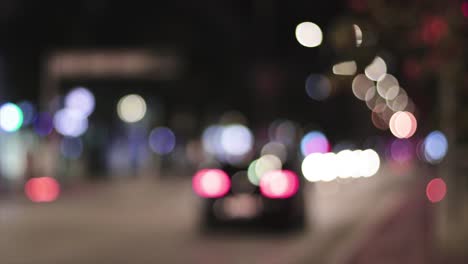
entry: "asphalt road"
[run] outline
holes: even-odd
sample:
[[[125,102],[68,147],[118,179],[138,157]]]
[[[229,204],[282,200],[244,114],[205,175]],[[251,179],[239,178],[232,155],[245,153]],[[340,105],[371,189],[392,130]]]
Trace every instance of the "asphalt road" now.
[[[404,190],[405,179],[382,172],[373,178],[311,185],[306,185],[308,228],[300,233],[267,234],[254,232],[207,235],[200,234],[197,222],[199,201],[192,193],[189,180],[164,178],[167,180],[135,179],[124,181],[88,184],[66,190],[56,202],[48,204],[33,204],[20,195],[0,200],[0,263],[10,264],[19,263],[74,263],[209,263],[341,263],[372,224],[394,206]]]

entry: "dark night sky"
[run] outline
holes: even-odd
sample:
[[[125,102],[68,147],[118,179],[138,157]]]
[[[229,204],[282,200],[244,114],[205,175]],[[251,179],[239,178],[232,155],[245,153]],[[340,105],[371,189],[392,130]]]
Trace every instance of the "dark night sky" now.
[[[348,114],[369,115],[365,108],[347,93],[338,95],[325,103],[312,101],[304,94],[304,81],[309,73],[329,72],[334,56],[326,47],[326,43],[317,49],[308,49],[299,45],[294,36],[294,30],[297,24],[303,21],[313,21],[321,26],[324,31],[338,17],[347,12],[346,1],[270,1],[266,0],[250,1],[245,0],[219,1],[214,0],[198,1],[146,1],[142,3],[104,0],[71,1],[33,1],[3,0],[0,4],[0,51],[6,71],[6,88],[3,92],[10,101],[25,98],[35,100],[39,94],[39,76],[41,59],[51,51],[72,48],[96,48],[141,47],[174,50],[188,63],[182,77],[168,89],[162,91],[162,97],[169,99],[168,105],[205,112],[218,106],[224,110],[237,109],[247,113],[251,119],[268,121],[278,117],[292,118],[305,123],[309,122],[318,123],[326,128],[335,128],[337,134],[354,123]],[[265,90],[259,89],[259,83],[263,83],[261,75],[270,81]],[[364,124],[357,124],[371,127],[370,118],[366,116]]]

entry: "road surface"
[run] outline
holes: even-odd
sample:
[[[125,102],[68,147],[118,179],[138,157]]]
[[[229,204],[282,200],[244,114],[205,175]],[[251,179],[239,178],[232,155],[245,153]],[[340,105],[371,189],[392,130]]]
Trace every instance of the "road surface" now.
[[[372,178],[306,185],[308,227],[304,232],[287,234],[243,233],[218,234],[213,236],[201,234],[197,226],[198,200],[191,191],[190,181],[179,178],[164,177],[165,180],[135,179],[86,185],[65,190],[56,202],[48,204],[34,204],[22,196],[3,197],[0,203],[0,262],[10,264],[29,263],[40,264],[60,263],[64,264],[87,263],[113,264],[122,263],[333,263],[339,263],[350,254],[355,244],[366,232],[369,226],[397,204],[405,190],[408,179],[383,172]]]

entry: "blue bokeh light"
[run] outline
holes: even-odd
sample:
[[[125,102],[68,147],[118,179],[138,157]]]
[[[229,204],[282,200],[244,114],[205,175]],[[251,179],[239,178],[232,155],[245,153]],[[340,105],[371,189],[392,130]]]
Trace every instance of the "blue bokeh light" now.
[[[330,151],[330,146],[329,142],[327,138],[322,132],[318,131],[312,131],[308,133],[302,138],[300,145],[303,156],[306,156],[313,153],[326,153]]]
[[[27,101],[23,101],[17,104],[19,106],[23,113],[23,126],[27,126],[31,124],[34,120],[35,114],[35,108],[33,104],[31,102]]]
[[[446,136],[442,132],[438,131],[433,131],[425,138],[424,143],[424,156],[427,162],[434,164],[439,163],[446,156],[448,149],[448,142]]]
[[[163,155],[168,154],[172,152],[176,144],[176,139],[175,135],[172,131],[172,130],[166,127],[159,127],[152,130],[149,136],[149,145],[150,147],[155,153]]]
[[[47,112],[42,112],[37,114],[33,122],[34,129],[37,134],[41,136],[46,136],[50,134],[52,132],[53,128],[53,120],[51,115]]]

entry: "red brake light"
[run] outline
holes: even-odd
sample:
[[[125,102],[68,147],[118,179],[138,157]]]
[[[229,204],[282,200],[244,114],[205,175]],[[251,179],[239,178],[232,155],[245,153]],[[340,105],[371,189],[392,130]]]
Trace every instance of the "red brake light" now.
[[[201,197],[208,198],[216,198],[224,196],[229,190],[231,185],[230,179],[228,175],[223,171],[219,169],[204,169],[197,172],[194,176],[192,180],[192,186],[195,193]]]
[[[274,199],[282,199],[291,197],[297,193],[299,185],[299,181],[297,176],[294,172],[287,170],[275,170],[267,173],[261,177],[260,182],[260,190],[262,194],[266,197]]]

